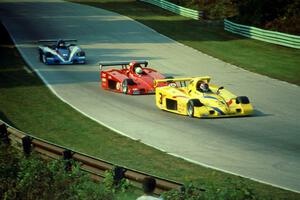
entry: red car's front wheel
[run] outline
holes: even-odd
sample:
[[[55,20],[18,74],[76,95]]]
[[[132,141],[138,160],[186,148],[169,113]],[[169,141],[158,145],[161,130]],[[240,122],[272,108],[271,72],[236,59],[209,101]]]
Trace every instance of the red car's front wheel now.
[[[128,92],[128,79],[124,79],[122,83],[122,93],[127,94]]]

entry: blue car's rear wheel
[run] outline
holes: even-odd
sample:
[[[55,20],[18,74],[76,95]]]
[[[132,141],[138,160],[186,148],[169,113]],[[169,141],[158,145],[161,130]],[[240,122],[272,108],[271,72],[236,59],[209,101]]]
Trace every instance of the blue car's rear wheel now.
[[[39,54],[39,59],[42,63],[43,61],[42,55],[43,57],[43,53],[40,49]]]
[[[48,64],[47,61],[46,56],[41,50],[39,53],[39,57],[40,61],[44,63],[44,64]]]
[[[42,62],[46,64],[47,64],[46,56],[44,55],[42,55]]]

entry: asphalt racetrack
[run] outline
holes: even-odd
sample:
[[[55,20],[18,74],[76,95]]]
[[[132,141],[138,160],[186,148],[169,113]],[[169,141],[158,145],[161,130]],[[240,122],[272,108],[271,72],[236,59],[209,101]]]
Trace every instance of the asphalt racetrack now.
[[[33,69],[37,72],[56,95],[84,114],[127,136],[180,157],[205,165],[293,190],[300,191],[300,96],[300,87],[246,71],[208,56],[174,41],[126,17],[100,9],[82,5],[58,1],[1,1],[0,5],[0,15],[1,19],[16,43],[23,57]],[[154,95],[138,96],[128,96],[102,90],[99,86],[99,69],[96,62],[103,61],[145,60],[150,62],[149,67],[157,69],[165,75],[179,77],[208,75],[212,77],[212,82],[223,86],[238,96],[247,95],[255,108],[255,113],[253,117],[215,119],[193,119],[159,110],[155,105]],[[36,40],[52,38],[74,38],[79,40],[78,44],[87,52],[88,65],[47,66],[39,62]]]

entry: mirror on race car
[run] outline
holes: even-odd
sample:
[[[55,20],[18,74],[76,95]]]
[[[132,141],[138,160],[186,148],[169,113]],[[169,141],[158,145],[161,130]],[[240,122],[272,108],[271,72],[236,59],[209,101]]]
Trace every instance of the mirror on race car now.
[[[217,93],[218,94],[221,92],[219,91],[225,88],[222,86],[218,88]]]

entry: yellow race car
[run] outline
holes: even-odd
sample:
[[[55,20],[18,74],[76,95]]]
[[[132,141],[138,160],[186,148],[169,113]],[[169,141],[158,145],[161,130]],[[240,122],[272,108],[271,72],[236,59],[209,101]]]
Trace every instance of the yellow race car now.
[[[155,88],[156,104],[160,109],[191,117],[205,118],[226,117],[251,115],[253,112],[253,108],[249,101],[248,97],[244,96],[236,96],[224,88],[209,83],[211,78],[207,76],[205,77],[186,78],[170,79],[162,79],[154,81]]]

